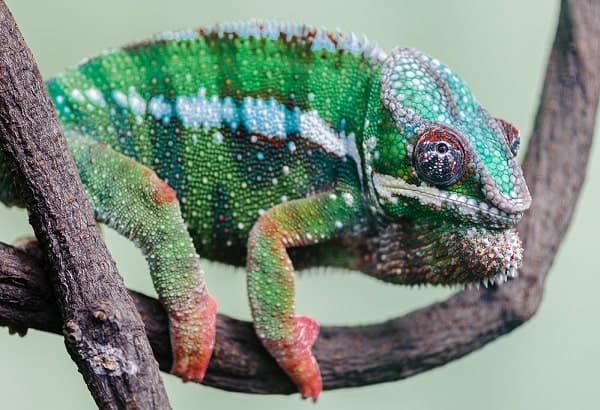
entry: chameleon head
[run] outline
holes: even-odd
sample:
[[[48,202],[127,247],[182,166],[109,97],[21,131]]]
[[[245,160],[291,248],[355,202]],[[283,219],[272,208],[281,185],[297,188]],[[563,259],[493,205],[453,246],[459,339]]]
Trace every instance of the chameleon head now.
[[[380,117],[367,127],[364,140],[365,166],[372,196],[377,207],[390,223],[412,224],[412,250],[431,245],[433,239],[439,249],[448,249],[449,241],[461,241],[462,256],[472,253],[471,270],[478,276],[449,271],[448,262],[453,256],[443,252],[433,259],[425,262],[433,265],[438,272],[428,277],[420,274],[422,282],[454,283],[477,282],[486,279],[500,281],[516,274],[521,257],[520,242],[514,227],[530,204],[531,199],[516,157],[519,146],[519,135],[517,129],[505,121],[493,117],[478,103],[465,83],[445,65],[415,49],[401,48],[394,50],[384,63],[377,91],[381,108]],[[493,260],[479,257],[481,250],[493,242]],[[420,227],[428,232],[438,232],[435,238],[418,231]],[[418,276],[412,275],[410,282],[419,281]],[[428,237],[421,244],[418,237]]]

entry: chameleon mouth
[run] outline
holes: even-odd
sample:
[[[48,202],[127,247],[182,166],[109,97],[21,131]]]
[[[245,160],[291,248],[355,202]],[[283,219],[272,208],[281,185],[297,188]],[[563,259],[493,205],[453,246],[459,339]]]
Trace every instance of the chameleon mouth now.
[[[401,197],[405,197],[417,199],[422,205],[427,205],[439,208],[452,210],[468,218],[475,223],[484,223],[493,228],[505,228],[513,226],[519,221],[522,216],[522,212],[509,213],[485,202],[459,195],[455,193],[440,190],[432,186],[418,186],[407,183],[401,179],[387,175],[374,172],[372,177],[375,190],[380,197],[394,203],[398,202]]]
[[[481,254],[485,253],[489,262],[482,265],[493,267],[487,270],[488,275],[481,278],[476,278],[472,281],[466,283],[465,288],[479,288],[482,284],[485,288],[495,285],[500,285],[508,281],[517,277],[522,260],[522,244],[517,232],[513,229],[509,229],[504,231],[494,232],[479,230],[471,227],[463,238],[463,244],[470,244],[467,248],[466,258],[481,258]]]
[[[514,270],[509,270],[503,273],[499,273],[492,277],[482,279],[467,283],[464,286],[465,289],[479,289],[482,285],[486,288],[493,286],[498,286],[509,281],[518,277],[518,269],[512,269]]]

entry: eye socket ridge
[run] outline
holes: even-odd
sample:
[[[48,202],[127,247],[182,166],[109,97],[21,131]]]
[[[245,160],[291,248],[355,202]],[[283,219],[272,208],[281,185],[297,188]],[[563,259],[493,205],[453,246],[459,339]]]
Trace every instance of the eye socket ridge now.
[[[412,159],[413,167],[418,177],[425,182],[440,187],[446,187],[456,182],[463,176],[466,164],[468,163],[466,152],[460,138],[452,131],[446,128],[437,127],[425,131],[419,135],[414,147]]]

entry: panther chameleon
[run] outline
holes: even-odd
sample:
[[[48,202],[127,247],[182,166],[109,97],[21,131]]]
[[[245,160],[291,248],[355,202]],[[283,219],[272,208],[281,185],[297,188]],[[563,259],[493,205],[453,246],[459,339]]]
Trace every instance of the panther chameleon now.
[[[512,124],[492,116],[478,103],[463,80],[442,63],[413,48],[397,48],[388,53],[363,38],[304,25],[252,21],[163,34],[145,42],[106,51],[47,81],[47,86],[96,218],[134,241],[144,252],[159,299],[168,313],[174,360],[172,372],[185,380],[202,381],[214,346],[216,305],[204,281],[200,257],[246,267],[248,295],[256,333],[261,342],[297,386],[302,396],[317,399],[322,389],[319,367],[310,349],[319,332],[316,321],[294,314],[294,270],[310,266],[336,266],[359,270],[387,282],[402,284],[444,284],[501,283],[517,274],[523,251],[514,226],[532,202],[516,158],[520,135]],[[0,200],[9,205],[21,204],[6,162],[0,160]]]

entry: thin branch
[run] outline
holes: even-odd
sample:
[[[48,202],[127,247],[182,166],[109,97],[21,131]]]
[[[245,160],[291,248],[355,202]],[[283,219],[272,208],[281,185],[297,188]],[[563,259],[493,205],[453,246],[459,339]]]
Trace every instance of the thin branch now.
[[[527,152],[524,169],[534,201],[519,228],[525,247],[525,259],[520,278],[500,287],[479,291],[464,291],[444,301],[387,322],[369,326],[353,327],[324,327],[315,346],[315,354],[320,363],[325,389],[331,389],[379,383],[408,377],[444,364],[470,353],[527,321],[536,311],[542,296],[545,277],[569,222],[583,181],[594,127],[600,84],[600,2],[588,0],[563,1],[556,38],[550,58],[535,129]],[[216,348],[204,383],[221,389],[257,393],[290,393],[296,390],[258,343],[250,324],[219,316]],[[0,322],[20,329],[28,327],[60,333],[60,320],[41,265],[32,256],[6,246],[0,246]],[[156,301],[142,295],[131,293],[144,321],[155,355],[163,370],[169,369],[171,359],[166,316]]]
[[[50,264],[50,275],[61,315],[67,350],[77,365],[98,406],[104,408],[169,408],[168,400],[141,321],[98,232],[78,174],[70,155],[40,73],[6,4],[0,0],[0,143],[6,162],[13,170],[22,192],[22,198],[30,211],[30,221]]]

